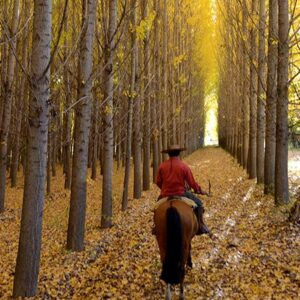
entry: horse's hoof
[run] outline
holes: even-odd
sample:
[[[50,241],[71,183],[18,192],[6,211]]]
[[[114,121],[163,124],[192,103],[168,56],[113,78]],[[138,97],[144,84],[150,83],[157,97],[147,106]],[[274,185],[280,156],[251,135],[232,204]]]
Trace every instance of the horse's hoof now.
[[[211,235],[211,232],[207,226],[208,225],[203,224],[200,226],[199,227],[198,231],[196,235],[200,235],[205,234]]]
[[[167,284],[166,292],[166,296],[165,299],[167,300],[171,300],[172,299],[171,290],[171,285],[169,284]]]

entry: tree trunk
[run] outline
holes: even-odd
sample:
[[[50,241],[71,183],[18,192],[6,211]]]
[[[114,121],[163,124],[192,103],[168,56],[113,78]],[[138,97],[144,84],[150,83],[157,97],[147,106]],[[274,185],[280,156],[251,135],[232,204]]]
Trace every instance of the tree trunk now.
[[[257,100],[257,158],[256,162],[257,166],[257,183],[262,184],[264,183],[264,170],[265,132],[265,66],[266,68],[265,61],[265,25],[266,20],[265,5],[265,0],[259,0],[259,42],[258,65],[258,77]]]
[[[50,60],[52,4],[50,0],[35,0],[34,5],[32,56],[31,87],[32,94],[28,122],[28,153],[26,171],[20,235],[16,267],[14,280],[13,297],[33,297],[36,293],[37,283],[39,270],[42,227],[42,220],[44,203],[45,177],[47,158],[48,113],[48,104],[50,93],[50,68],[48,67]]]
[[[248,160],[249,142],[249,104],[249,68],[247,62],[247,42],[248,41],[244,40],[243,49],[243,67],[242,72],[243,84],[242,86],[243,104],[242,108],[243,112],[243,145],[242,164],[245,170],[247,167]],[[246,0],[243,0],[243,13],[242,28],[243,36],[246,36],[247,28],[247,19],[248,21],[247,13],[248,15]]]
[[[275,162],[276,140],[276,118],[277,84],[277,74],[278,52],[278,46],[276,42],[275,42],[278,38],[278,5],[277,0],[269,0],[269,24],[268,47],[268,61],[267,84],[266,109],[266,133],[265,158],[264,181],[264,194],[274,193]]]
[[[15,69],[19,71],[19,78],[20,86],[16,86],[16,93],[17,97],[16,102],[16,122],[15,129],[16,127],[15,136],[15,142],[13,146],[12,153],[11,176],[11,187],[16,187],[17,183],[17,174],[19,166],[20,158],[20,151],[21,137],[22,123],[25,105],[27,99],[28,93],[28,83],[25,76],[21,72],[19,65],[17,65]],[[22,46],[21,54],[22,52],[22,65],[27,68],[28,60],[28,52],[30,36],[28,26],[25,30],[25,34],[20,43]],[[24,20],[27,20],[30,16],[30,9],[28,1],[25,1],[24,16]]]
[[[63,120],[63,127],[64,131],[63,136],[63,146],[64,168],[65,179],[64,188],[66,189],[70,189],[71,187],[72,173],[72,169],[71,160],[72,162],[71,153],[71,122],[72,114],[69,110],[64,113]],[[66,86],[66,91],[65,108],[67,109],[71,102],[70,99],[71,95],[69,89],[69,85],[70,83],[68,77],[65,84]]]
[[[51,159],[51,173],[52,177],[55,177],[56,175],[57,153],[58,155],[57,146],[57,142],[59,130],[58,121],[59,123],[59,117],[57,116],[52,120],[53,128],[51,129],[52,139],[51,144],[52,148]]]
[[[133,148],[134,170],[134,177],[133,198],[137,199],[141,198],[142,192],[142,172],[141,168],[142,158],[141,149],[142,151],[141,142],[141,98],[139,94],[138,78],[140,78],[140,73],[138,76],[138,69],[136,71],[135,84],[137,96],[134,99],[134,104],[133,127]],[[136,68],[138,68],[138,51],[137,50],[136,61]]]
[[[160,82],[159,69],[159,36],[158,27],[159,29],[158,20],[158,5],[156,0],[155,0],[154,5],[156,12],[156,16],[154,24],[154,40],[153,53],[154,57],[153,59],[153,63],[155,78],[155,85],[153,85],[154,91],[151,91],[151,117],[152,121],[151,122],[153,130],[152,131],[152,148],[153,158],[152,163],[153,167],[152,178],[153,182],[155,182],[159,164],[159,141],[160,137],[159,118],[160,111],[158,109],[158,104],[160,101],[160,87],[159,80]]]
[[[167,107],[168,105],[168,25],[167,0],[164,0],[163,5],[163,29],[164,27],[163,34],[163,69],[162,67],[163,73],[163,107],[162,120],[163,124],[162,129],[162,146],[163,150],[167,149],[168,139],[167,133],[168,131],[167,127],[168,125]],[[167,155],[165,152],[163,155],[163,160],[167,160]]]
[[[64,163],[64,172],[65,178],[64,189],[71,189],[72,171],[72,167],[71,160],[72,162],[71,147],[72,142],[70,137],[72,136],[71,131],[72,113],[69,107],[71,104],[72,91],[71,90],[72,81],[70,78],[70,66],[65,66],[63,76],[64,81],[65,95],[64,108],[65,110],[63,116],[63,140],[62,147]],[[66,61],[68,56],[67,47],[67,39],[65,39],[64,44],[64,60]],[[68,18],[70,14],[67,12],[66,20],[64,26],[64,32],[67,33],[69,28],[68,25]],[[72,40],[75,44],[75,28],[73,28],[72,36]],[[74,18],[72,21],[75,22]]]
[[[48,122],[49,122],[48,133],[48,141],[47,158],[47,186],[46,191],[48,196],[51,192],[51,177],[52,156],[52,143],[53,133],[51,129],[51,117],[49,117]]]
[[[289,79],[288,75],[289,67],[289,21],[288,0],[278,0],[278,30],[279,34],[278,43],[278,83],[277,90],[278,94],[277,105],[276,141],[276,152],[275,175],[275,203],[280,204],[289,203],[288,178],[288,87]]]
[[[150,190],[150,150],[151,142],[150,144],[151,137],[151,133],[150,129],[151,125],[150,120],[151,120],[150,111],[150,47],[149,30],[147,29],[144,40],[144,82],[143,86],[144,90],[143,94],[144,96],[144,107],[143,118],[144,122],[143,131],[143,190]],[[142,12],[142,18],[146,19],[148,15],[148,0],[142,0],[142,6],[141,4]]]
[[[95,92],[94,99],[93,120],[93,143],[92,162],[92,166],[91,179],[96,180],[97,176],[97,167],[98,159],[97,161],[98,155],[98,133],[99,135],[98,128],[98,105],[99,107],[98,102],[97,95]]]
[[[4,99],[4,83],[6,82],[7,74],[7,54],[9,46],[8,42],[3,42],[1,46],[1,51],[0,78],[2,92],[1,90],[0,112],[0,124],[2,124],[2,123],[4,104],[3,97]],[[4,1],[3,5],[2,6],[2,10],[0,10],[0,17],[6,22],[7,22],[8,8],[8,1]]]
[[[137,49],[136,34],[135,30],[133,30],[131,34],[131,66],[130,92],[128,99],[128,109],[127,132],[127,142],[125,166],[125,171],[123,188],[122,205],[122,211],[126,210],[128,205],[128,188],[129,184],[130,166],[131,155],[132,149],[131,150],[132,144],[132,130],[133,108],[133,103],[136,96],[135,84],[136,74],[136,59]],[[136,25],[136,0],[131,0],[131,22],[133,29]]]
[[[109,0],[109,22],[108,33],[107,31],[104,52],[105,65],[104,76],[104,101],[106,101],[104,108],[104,125],[103,170],[102,195],[102,206],[101,227],[104,228],[112,227],[112,187],[113,165],[113,98],[114,96],[113,85],[114,72],[113,67],[116,35],[117,15],[117,0]]]
[[[13,81],[14,77],[15,67],[15,54],[17,53],[16,48],[16,40],[15,35],[17,31],[19,16],[19,8],[20,0],[14,0],[13,9],[13,13],[11,23],[11,28],[5,26],[4,30],[4,34],[9,44],[8,54],[7,69],[7,73],[6,78],[4,82],[4,101],[3,105],[1,122],[0,133],[0,213],[4,211],[5,192],[6,182],[7,152],[8,138],[9,128],[11,120],[12,96]]]
[[[248,160],[249,158],[248,168],[249,178],[251,179],[256,178],[257,174],[256,164],[257,150],[257,143],[256,145],[257,137],[257,78],[257,74],[255,69],[255,65],[257,61],[257,41],[255,24],[253,24],[250,33],[251,44],[250,63],[250,123],[249,146],[249,153]],[[255,16],[257,16],[257,0],[252,0],[252,15],[254,20],[256,19]]]
[[[83,35],[80,44],[79,73],[79,98],[81,101],[76,108],[74,140],[74,149],[72,171],[71,196],[69,218],[67,240],[67,249],[78,251],[82,251],[84,247],[85,217],[86,205],[86,188],[88,149],[88,144],[91,120],[92,96],[91,98],[92,80],[93,52],[93,43],[95,32],[96,4],[96,0],[82,0],[83,10],[83,19],[82,23]]]

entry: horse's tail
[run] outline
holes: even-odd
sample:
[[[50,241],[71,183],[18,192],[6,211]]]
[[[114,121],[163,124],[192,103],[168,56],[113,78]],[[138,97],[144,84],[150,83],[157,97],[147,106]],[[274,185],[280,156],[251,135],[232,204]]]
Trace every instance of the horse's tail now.
[[[166,240],[167,240],[165,257],[163,263],[162,270],[161,279],[170,284],[176,284],[180,283],[184,275],[184,267],[182,263],[183,255],[183,245],[182,226],[180,216],[176,208],[171,206],[167,209],[166,214],[166,220],[167,224],[166,231]]]

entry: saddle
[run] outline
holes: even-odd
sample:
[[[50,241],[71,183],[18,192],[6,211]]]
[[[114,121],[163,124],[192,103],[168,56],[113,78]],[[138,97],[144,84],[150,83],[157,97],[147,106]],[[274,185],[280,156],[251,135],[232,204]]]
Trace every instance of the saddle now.
[[[166,202],[172,200],[177,200],[181,201],[185,203],[193,209],[195,209],[197,206],[197,204],[192,200],[186,197],[180,196],[171,196],[163,198],[156,202],[156,203],[153,210],[154,211],[161,205]]]

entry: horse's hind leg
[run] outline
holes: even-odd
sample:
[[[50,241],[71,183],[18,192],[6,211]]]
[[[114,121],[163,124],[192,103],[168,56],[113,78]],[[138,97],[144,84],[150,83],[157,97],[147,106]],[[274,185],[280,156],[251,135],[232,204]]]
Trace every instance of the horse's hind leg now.
[[[179,300],[184,300],[185,299],[184,294],[184,288],[183,283],[184,282],[180,283],[180,291]]]
[[[171,284],[167,284],[166,293],[166,298],[164,299],[168,300],[171,300],[172,296],[171,298]]]
[[[191,245],[190,243],[189,250],[187,260],[187,265],[188,267],[193,268],[193,265],[191,255]]]

